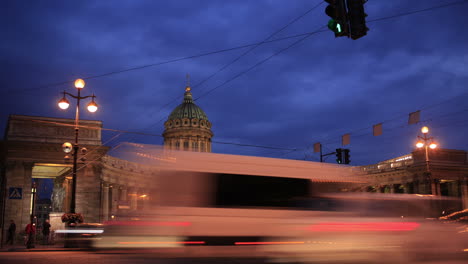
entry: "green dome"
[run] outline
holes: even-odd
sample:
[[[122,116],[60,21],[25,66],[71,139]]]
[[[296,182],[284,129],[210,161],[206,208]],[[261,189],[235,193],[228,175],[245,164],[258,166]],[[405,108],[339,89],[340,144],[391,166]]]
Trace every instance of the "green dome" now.
[[[169,116],[168,121],[170,120],[181,119],[186,118],[191,119],[208,120],[208,118],[204,111],[194,103],[191,92],[190,91],[190,87],[186,87],[186,90],[184,96],[184,102],[175,108]]]

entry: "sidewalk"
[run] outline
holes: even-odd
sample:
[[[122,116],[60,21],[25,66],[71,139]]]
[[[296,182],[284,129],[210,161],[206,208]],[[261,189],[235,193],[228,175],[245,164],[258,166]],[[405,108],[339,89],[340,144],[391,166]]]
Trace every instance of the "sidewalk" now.
[[[63,242],[62,244],[46,245],[36,244],[34,248],[27,249],[26,246],[20,244],[14,245],[3,245],[3,248],[0,248],[0,252],[22,252],[20,251],[29,252],[34,252],[55,251],[75,251],[86,250],[83,248],[65,248]]]

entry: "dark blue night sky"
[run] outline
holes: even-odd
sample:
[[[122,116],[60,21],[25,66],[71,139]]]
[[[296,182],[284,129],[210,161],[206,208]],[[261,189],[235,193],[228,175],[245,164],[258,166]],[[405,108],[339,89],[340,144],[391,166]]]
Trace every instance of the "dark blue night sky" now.
[[[83,94],[95,93],[100,109],[94,114],[82,112],[83,118],[102,120],[105,128],[143,132],[158,135],[163,133],[163,123],[172,109],[182,102],[187,72],[191,77],[192,91],[197,104],[206,112],[213,125],[214,141],[280,147],[297,150],[277,150],[213,143],[213,152],[298,159],[318,160],[319,156],[311,151],[314,142],[323,142],[325,153],[341,146],[341,135],[351,132],[351,160],[354,165],[370,164],[411,152],[422,124],[428,125],[441,147],[466,150],[468,146],[467,91],[468,36],[466,32],[468,1],[457,5],[368,23],[368,35],[360,39],[335,38],[331,31],[317,33],[243,74],[239,74],[295,42],[299,37],[262,44],[219,73],[219,69],[250,49],[245,48],[87,80]],[[316,0],[270,1],[121,1],[7,1],[3,5],[2,24],[0,94],[0,128],[4,130],[9,114],[16,114],[73,118],[73,111],[58,110],[57,103],[63,90],[74,92],[73,80],[139,66],[260,42],[322,1]],[[369,21],[415,10],[420,10],[449,3],[456,0],[395,1],[369,0],[365,6]],[[315,31],[328,23],[324,3],[271,38],[275,39]],[[157,136],[141,136],[104,132],[103,143],[113,147],[123,141],[162,144],[162,138]],[[421,124],[407,126],[408,113],[421,110]],[[383,136],[372,137],[372,125],[383,122]],[[214,77],[198,85],[215,72]],[[70,83],[53,85],[65,81]]]

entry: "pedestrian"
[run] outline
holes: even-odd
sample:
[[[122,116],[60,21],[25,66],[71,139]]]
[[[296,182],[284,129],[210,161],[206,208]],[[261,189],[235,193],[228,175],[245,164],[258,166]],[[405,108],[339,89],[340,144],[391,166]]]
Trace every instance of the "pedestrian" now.
[[[50,240],[49,238],[50,236],[50,228],[51,226],[49,222],[49,219],[46,219],[44,223],[43,222],[43,227],[42,231],[43,235],[43,243],[46,245],[48,245]]]
[[[10,225],[8,229],[8,232],[6,244],[7,244],[10,242],[11,246],[12,244],[13,246],[14,242],[16,234],[16,225],[14,221],[15,220],[10,220]]]
[[[25,231],[27,235],[27,241],[26,246],[29,250],[29,248],[34,248],[35,246],[35,241],[36,228],[35,223],[29,223],[26,227]]]

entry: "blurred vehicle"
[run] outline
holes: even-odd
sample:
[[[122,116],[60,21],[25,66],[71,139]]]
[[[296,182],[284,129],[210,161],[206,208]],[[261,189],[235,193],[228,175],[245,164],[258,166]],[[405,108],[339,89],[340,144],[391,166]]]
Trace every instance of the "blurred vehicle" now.
[[[338,261],[366,261],[398,263],[407,263],[420,257],[437,257],[462,252],[466,237],[449,230],[455,230],[434,220],[440,216],[442,204],[461,202],[456,199],[445,199],[428,195],[379,194],[363,193],[335,193],[365,186],[365,181],[352,167],[324,163],[218,154],[138,149],[132,153],[139,157],[133,161],[154,167],[154,172],[151,176],[157,191],[148,195],[153,198],[151,208],[122,212],[111,221],[106,222],[102,238],[95,241],[94,247],[98,249],[119,248],[173,248],[178,256],[255,256],[268,257],[275,261],[313,262]]]
[[[341,263],[348,261],[372,263],[411,263],[415,262],[460,260],[468,257],[466,250],[468,246],[468,233],[462,232],[463,226],[453,223],[443,223],[437,220],[442,213],[443,205],[460,203],[459,199],[428,195],[406,194],[344,193],[338,194],[325,194],[310,201],[308,209],[327,212],[318,217],[311,217],[303,227],[304,233],[290,240],[296,243],[293,247],[286,244],[272,244],[264,243],[264,251],[274,258],[287,262],[323,263],[328,261]],[[349,212],[349,215],[340,215],[340,212]]]
[[[468,209],[465,209],[460,211],[454,212],[448,215],[440,217],[439,219],[442,220],[454,221],[457,222],[468,223]]]
[[[73,227],[69,227],[65,229],[55,230],[55,233],[63,235],[64,239],[64,247],[69,248],[92,248],[93,242],[96,240],[100,239],[103,232],[103,224],[99,223],[80,223]]]

